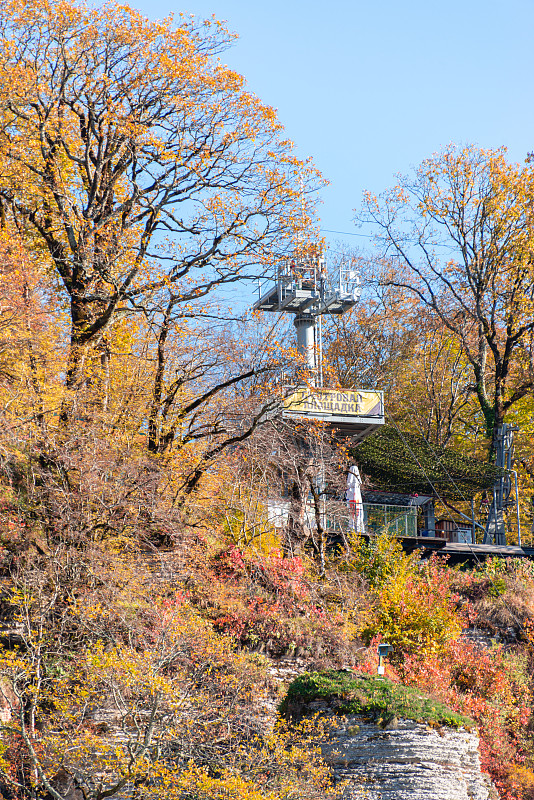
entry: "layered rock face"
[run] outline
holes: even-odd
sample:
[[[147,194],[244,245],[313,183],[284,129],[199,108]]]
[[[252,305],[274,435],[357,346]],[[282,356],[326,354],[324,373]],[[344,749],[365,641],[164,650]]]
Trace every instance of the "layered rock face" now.
[[[347,781],[344,797],[348,800],[487,800],[497,797],[488,778],[481,773],[478,749],[478,735],[445,727],[438,730],[407,720],[392,720],[385,730],[358,717],[340,719],[339,727],[328,743],[323,746],[324,757],[332,766],[337,779]]]

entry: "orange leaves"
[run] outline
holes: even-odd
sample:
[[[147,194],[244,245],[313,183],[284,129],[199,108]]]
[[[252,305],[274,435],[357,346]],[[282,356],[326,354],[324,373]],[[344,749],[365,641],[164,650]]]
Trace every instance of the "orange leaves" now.
[[[0,192],[7,210],[24,218],[28,246],[47,257],[63,285],[71,310],[71,355],[65,378],[71,396],[96,379],[91,363],[103,354],[91,350],[109,336],[113,322],[129,303],[148,312],[159,304],[158,290],[173,288],[185,314],[195,315],[199,299],[221,283],[232,281],[253,262],[257,269],[291,236],[300,195],[287,192],[295,177],[280,164],[289,153],[289,144],[276,141],[280,127],[271,109],[244,90],[244,79],[221,64],[217,54],[233,38],[220,23],[189,20],[151,22],[129,7],[109,2],[98,10],[81,3],[12,0],[3,6],[0,16],[3,38],[0,44]],[[151,243],[159,229],[168,233],[170,240]]]
[[[110,326],[123,304],[154,305],[154,292],[190,281],[190,287],[180,298],[191,314],[199,298],[242,274],[261,273],[278,253],[284,253],[313,206],[306,198],[320,180],[312,165],[296,159],[272,108],[245,90],[244,78],[220,63],[219,53],[234,38],[216,19],[201,22],[183,17],[153,23],[127,6],[109,2],[97,10],[82,3],[52,0],[46,2],[10,0],[0,14],[4,37],[0,44],[0,191],[10,209],[25,218],[31,245],[46,250],[71,302],[73,345],[67,375],[69,391],[84,382],[82,360]]]
[[[421,301],[438,325],[445,326],[456,340],[472,376],[470,391],[476,396],[487,438],[492,439],[494,431],[517,402],[531,392],[534,382],[531,339],[534,328],[534,228],[531,207],[534,194],[534,169],[532,164],[520,165],[507,162],[505,148],[484,150],[471,146],[461,148],[450,145],[442,151],[425,160],[412,176],[403,177],[399,184],[378,198],[368,195],[364,198],[364,209],[359,219],[375,224],[382,252],[374,261],[374,270],[380,272],[381,282],[407,292]],[[525,351],[529,365],[525,371]]]
[[[176,800],[192,793],[199,798],[275,800],[293,797],[302,779],[301,797],[334,797],[327,771],[318,758],[311,725],[291,730],[282,726],[258,736],[258,699],[266,682],[263,660],[235,650],[231,637],[218,635],[189,602],[186,592],[174,590],[145,555],[130,558],[124,553],[107,558],[111,572],[98,570],[97,559],[73,592],[67,584],[57,584],[60,575],[48,561],[49,579],[11,592],[10,602],[17,607],[20,633],[25,645],[19,652],[0,647],[0,696],[9,698],[12,719],[3,728],[3,741],[0,750],[0,783],[3,789],[24,775],[26,785],[18,796],[29,799],[37,788],[53,784],[60,769],[73,776],[93,800],[102,795],[120,797],[141,791],[146,800]],[[102,591],[114,592],[117,603],[101,603]],[[55,567],[67,565],[66,553],[55,553]],[[62,627],[57,614],[67,623]]]

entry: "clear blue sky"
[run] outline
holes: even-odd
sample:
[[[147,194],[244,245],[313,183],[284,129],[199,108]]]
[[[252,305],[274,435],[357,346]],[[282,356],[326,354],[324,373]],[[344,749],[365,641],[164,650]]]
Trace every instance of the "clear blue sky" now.
[[[262,4],[251,0],[181,0],[181,6],[169,0],[129,0],[150,18],[161,18],[172,11],[222,19],[241,37],[222,59],[247,78],[249,89],[276,109],[289,137],[295,141],[300,156],[311,156],[330,184],[322,193],[321,217],[324,228],[356,232],[351,219],[364,189],[380,191],[393,182],[395,173],[403,173],[449,142],[478,144],[484,147],[508,146],[510,159],[522,161],[529,150],[534,150],[534,0],[452,0],[446,3],[434,0],[372,1],[271,0]],[[356,244],[365,244],[363,239],[331,236]]]

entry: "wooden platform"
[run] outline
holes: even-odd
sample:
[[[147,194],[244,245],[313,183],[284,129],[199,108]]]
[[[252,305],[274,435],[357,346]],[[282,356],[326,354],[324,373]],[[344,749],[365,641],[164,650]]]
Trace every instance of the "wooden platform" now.
[[[484,560],[489,557],[495,557],[504,558],[508,557],[521,558],[534,558],[534,547],[525,548],[514,545],[506,546],[490,544],[453,543],[441,538],[421,537],[402,537],[401,541],[404,552],[410,553],[416,550],[423,550],[423,557],[428,557],[432,552],[437,552],[441,555],[448,556],[448,563],[452,564],[463,563],[476,563]]]

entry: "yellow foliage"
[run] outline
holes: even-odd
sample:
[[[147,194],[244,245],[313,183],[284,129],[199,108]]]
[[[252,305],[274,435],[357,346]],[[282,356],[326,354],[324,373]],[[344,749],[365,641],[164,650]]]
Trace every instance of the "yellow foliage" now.
[[[12,720],[3,727],[3,747],[0,757],[0,778],[14,786],[13,765],[23,752],[40,786],[51,787],[59,770],[76,777],[77,783],[91,798],[95,780],[110,797],[142,789],[145,798],[182,798],[185,792],[209,799],[335,797],[327,769],[320,759],[314,724],[304,724],[300,730],[279,725],[267,737],[259,737],[246,723],[264,681],[260,659],[234,652],[232,638],[218,635],[190,604],[184,591],[171,591],[152,579],[151,570],[134,556],[103,554],[100,563],[94,553],[90,568],[101,577],[96,586],[80,583],[76,592],[70,593],[59,570],[49,568],[47,575],[28,574],[12,592],[9,601],[17,609],[14,621],[24,645],[20,650],[0,649],[0,689],[11,710]],[[66,627],[63,635],[56,621],[62,615]],[[72,595],[66,610],[65,595]]]
[[[454,608],[445,567],[435,560],[421,564],[419,554],[405,555],[400,542],[391,534],[384,534],[368,542],[356,536],[353,543],[354,552],[350,562],[351,568],[359,572],[370,583],[372,601],[364,611],[359,633],[367,641],[377,637],[393,645],[393,659],[401,660],[405,654],[414,654],[424,658],[443,651],[448,643],[457,639],[462,632],[462,623]]]

